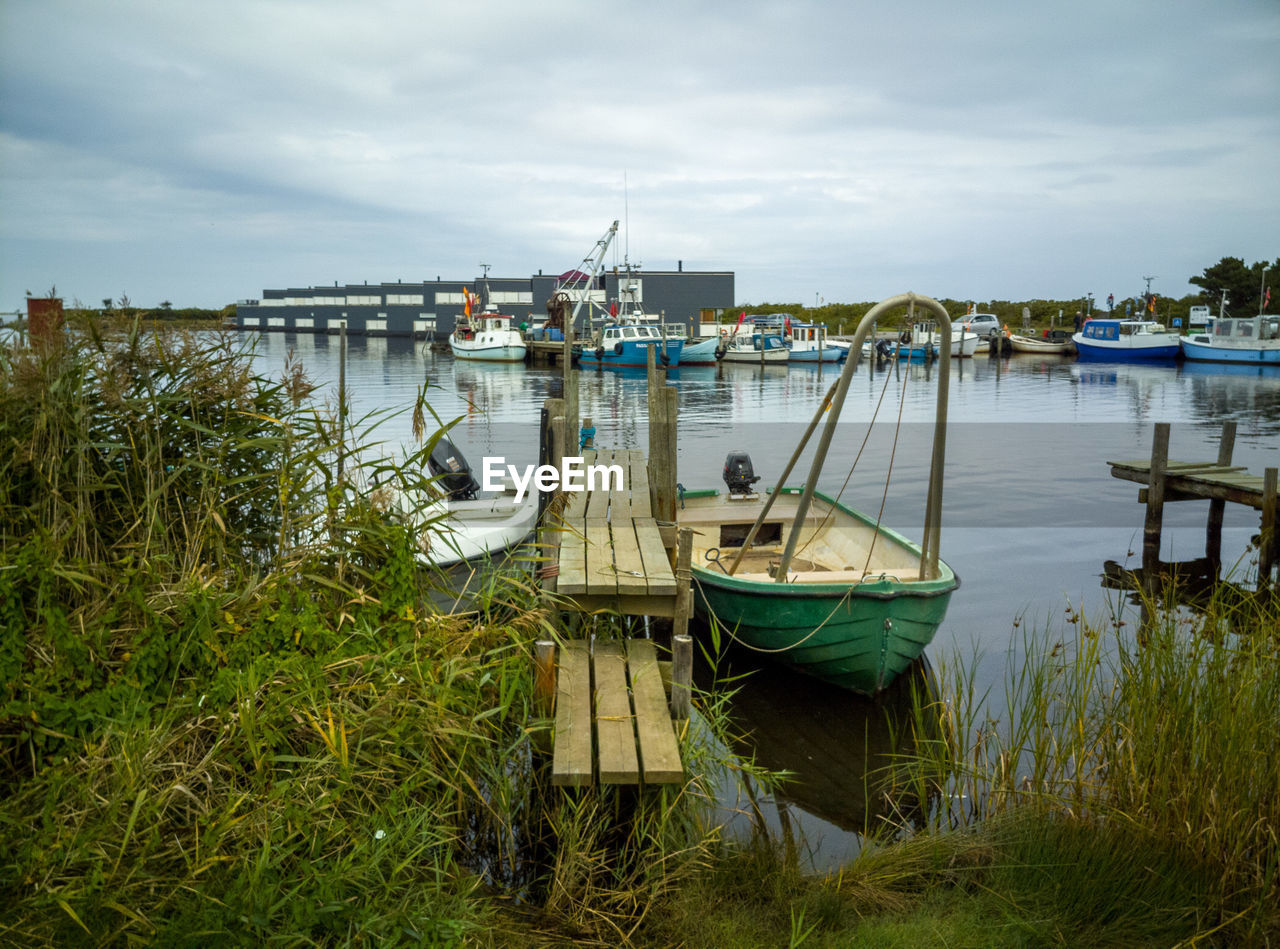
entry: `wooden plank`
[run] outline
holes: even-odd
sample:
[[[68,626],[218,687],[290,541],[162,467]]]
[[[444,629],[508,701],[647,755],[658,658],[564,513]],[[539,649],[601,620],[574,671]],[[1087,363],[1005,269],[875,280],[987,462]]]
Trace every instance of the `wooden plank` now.
[[[676,580],[656,523],[651,519],[635,519],[635,529],[644,567],[650,596],[674,596],[676,592]]]
[[[647,464],[641,452],[636,451],[630,465],[629,482],[631,497],[631,516],[638,518],[652,517],[652,509],[651,492]]]
[[[592,784],[592,713],[590,673],[590,657],[586,640],[576,640],[563,643],[558,678],[552,773],[553,786],[586,786]]]
[[[560,593],[572,595],[587,592],[587,574],[585,544],[585,522],[579,520],[573,523],[566,523],[560,535],[559,555],[559,573],[557,589]]]
[[[653,643],[647,640],[628,640],[627,655],[630,669],[632,690],[635,704],[636,730],[644,782],[648,784],[679,783],[684,780],[684,773]]]
[[[614,454],[613,463],[622,469],[622,490],[613,489],[611,493],[610,514],[610,519],[615,522],[632,517],[632,506],[631,501],[633,456],[640,453],[633,450],[617,450]]]
[[[587,520],[604,519],[609,516],[611,499],[609,489],[601,487],[599,479],[597,477],[595,489],[589,492],[586,513]],[[594,458],[589,464],[594,465],[602,465],[606,466],[612,464],[613,454],[612,450],[597,450]]]
[[[594,653],[595,683],[595,716],[598,735],[599,777],[602,784],[638,783],[640,775],[634,724],[626,674],[626,659],[620,641],[596,642]]]
[[[595,595],[617,593],[617,575],[613,563],[613,552],[608,521],[603,519],[589,519],[585,522],[586,545],[585,549],[586,567],[586,592]]]
[[[644,571],[644,564],[635,530],[635,525],[632,519],[620,519],[614,518],[610,523],[618,595],[624,596],[648,594],[648,584]]]

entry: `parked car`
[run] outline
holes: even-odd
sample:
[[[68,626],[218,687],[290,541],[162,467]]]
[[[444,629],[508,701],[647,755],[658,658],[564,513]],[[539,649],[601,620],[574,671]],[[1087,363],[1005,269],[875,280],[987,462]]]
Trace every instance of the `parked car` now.
[[[969,331],[975,333],[981,338],[990,340],[1003,335],[999,318],[992,314],[979,313],[965,316],[959,322],[968,327]]]

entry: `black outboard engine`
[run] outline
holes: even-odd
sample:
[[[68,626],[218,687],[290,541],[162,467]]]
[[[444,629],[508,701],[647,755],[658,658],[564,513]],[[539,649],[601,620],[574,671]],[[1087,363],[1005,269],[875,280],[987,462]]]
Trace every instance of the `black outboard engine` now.
[[[437,477],[437,483],[446,494],[448,501],[474,500],[480,486],[474,479],[469,466],[462,454],[448,438],[441,437],[431,452],[428,461],[428,467],[431,474]]]
[[[732,451],[726,457],[722,477],[731,495],[752,494],[752,485],[761,479],[755,475],[752,463],[748,453],[744,451]]]

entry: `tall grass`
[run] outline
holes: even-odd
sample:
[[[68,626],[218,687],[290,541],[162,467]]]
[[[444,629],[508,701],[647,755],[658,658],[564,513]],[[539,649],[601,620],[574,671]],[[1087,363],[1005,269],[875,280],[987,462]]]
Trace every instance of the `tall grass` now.
[[[417,557],[431,517],[392,517],[385,495],[429,497],[425,458],[446,427],[442,420],[407,459],[383,459],[368,437],[344,447],[332,409],[316,404],[298,366],[277,381],[261,377],[230,340],[143,332],[108,337],[84,326],[60,348],[0,350],[0,881],[0,944],[217,943],[318,945],[535,941],[542,925],[612,944],[709,854],[716,832],[702,817],[709,795],[699,783],[653,795],[614,789],[571,793],[549,787],[549,763],[536,751],[530,644],[555,629],[526,570],[510,570],[486,579],[480,604],[468,614],[439,615],[431,605],[441,576]],[[424,391],[415,409],[417,428],[429,410]],[[540,923],[530,925],[521,907],[538,907]],[[338,477],[339,451],[349,462],[348,477]]]
[[[947,790],[933,817],[935,831],[982,826],[994,838],[1005,832],[1019,867],[1049,866],[1058,901],[1067,895],[1082,904],[1123,893],[1133,896],[1139,916],[1158,906],[1195,932],[1218,931],[1249,941],[1276,937],[1280,928],[1280,717],[1280,600],[1268,594],[1242,599],[1225,588],[1197,615],[1153,599],[1144,604],[1148,623],[1133,633],[1121,625],[1102,630],[1071,610],[1067,620],[1078,631],[1073,640],[1043,645],[1028,641],[1008,670],[1001,719],[990,718],[988,696],[975,693],[973,670],[959,664],[944,672],[946,703],[921,701],[918,710],[920,725],[944,722],[949,740],[922,740],[919,757],[910,762],[916,781],[935,780]],[[1180,893],[1181,904],[1161,903],[1158,894]]]

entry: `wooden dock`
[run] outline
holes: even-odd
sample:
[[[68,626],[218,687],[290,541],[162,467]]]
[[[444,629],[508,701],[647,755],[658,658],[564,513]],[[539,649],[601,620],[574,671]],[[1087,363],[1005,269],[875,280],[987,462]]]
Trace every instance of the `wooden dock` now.
[[[1211,501],[1206,538],[1206,559],[1216,567],[1220,565],[1221,531],[1225,504],[1229,502],[1244,505],[1260,511],[1259,585],[1267,584],[1277,559],[1277,540],[1280,535],[1280,522],[1277,518],[1277,468],[1267,468],[1261,476],[1249,474],[1243,467],[1231,464],[1236,428],[1236,422],[1228,421],[1223,426],[1217,459],[1196,461],[1175,461],[1168,458],[1170,424],[1158,423],[1155,427],[1152,452],[1150,459],[1109,461],[1112,476],[1144,485],[1138,500],[1147,507],[1144,532],[1143,569],[1154,573],[1157,569],[1164,503],[1186,500],[1207,500]]]
[[[543,588],[551,605],[562,613],[672,618],[671,699],[666,693],[654,643],[646,639],[566,638],[560,641],[558,662],[554,643],[539,643],[539,691],[554,722],[552,761],[553,784],[576,787],[594,784],[670,784],[684,781],[674,721],[688,716],[693,646],[686,630],[693,605],[689,571],[693,532],[675,527],[675,448],[676,390],[650,365],[649,448],[590,448],[591,421],[577,422],[576,374],[566,362],[564,399],[549,399],[544,414],[544,461],[564,470],[565,458],[581,458],[584,491],[567,491],[546,509],[540,531]]]

